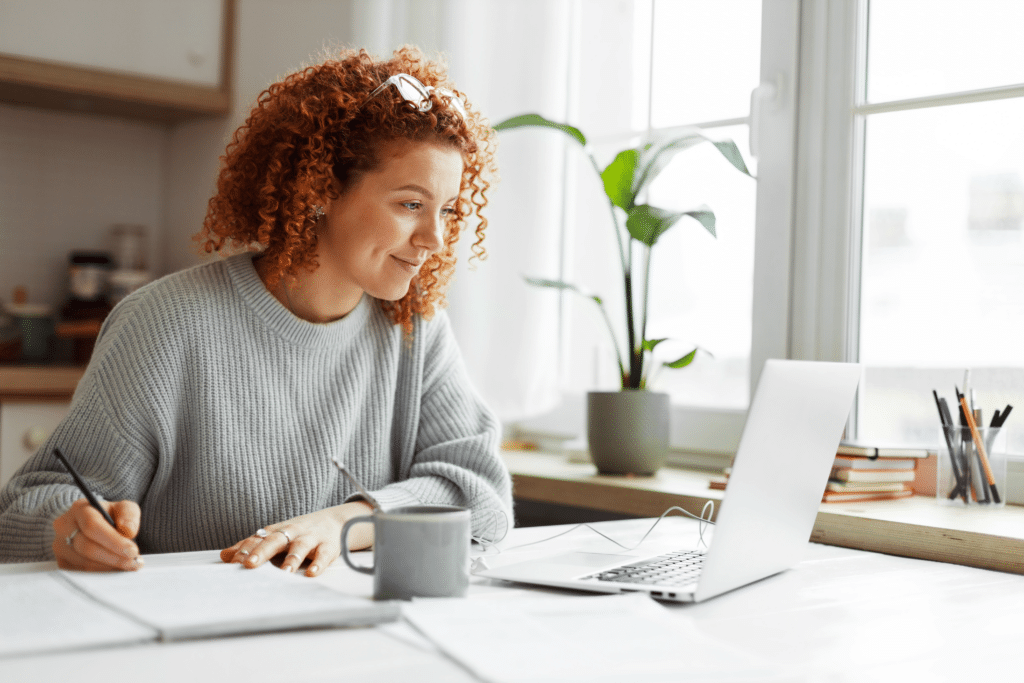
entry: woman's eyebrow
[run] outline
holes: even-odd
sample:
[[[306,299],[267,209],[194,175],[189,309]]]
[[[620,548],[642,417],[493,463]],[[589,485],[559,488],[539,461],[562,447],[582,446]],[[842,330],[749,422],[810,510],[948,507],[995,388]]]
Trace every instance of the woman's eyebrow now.
[[[418,192],[424,195],[429,200],[434,200],[433,194],[425,188],[416,184],[409,184],[393,189],[392,192],[410,191],[409,190]],[[455,195],[447,201],[454,201],[459,197]]]
[[[412,190],[421,193],[428,199],[433,200],[434,196],[430,191],[423,187],[415,184],[408,184],[394,189],[393,192],[398,192]]]

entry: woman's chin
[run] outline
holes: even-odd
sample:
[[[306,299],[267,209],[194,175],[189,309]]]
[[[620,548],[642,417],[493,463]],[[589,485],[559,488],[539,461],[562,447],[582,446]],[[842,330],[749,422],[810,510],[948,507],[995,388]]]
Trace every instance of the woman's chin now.
[[[384,301],[394,302],[400,300],[406,296],[412,288],[411,281],[402,283],[398,283],[380,288],[376,291],[368,293],[375,298]]]

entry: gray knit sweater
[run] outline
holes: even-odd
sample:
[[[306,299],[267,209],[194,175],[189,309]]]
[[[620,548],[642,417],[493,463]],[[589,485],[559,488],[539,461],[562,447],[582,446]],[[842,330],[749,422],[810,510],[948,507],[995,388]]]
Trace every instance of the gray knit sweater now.
[[[510,477],[498,455],[499,424],[470,384],[444,312],[427,322],[417,318],[410,341],[385,315],[379,302],[366,295],[348,316],[329,324],[313,324],[295,317],[267,291],[255,270],[249,253],[169,275],[137,291],[118,305],[105,322],[92,359],[74,395],[69,415],[0,494],[0,561],[52,559],[53,521],[82,495],[51,453],[59,445],[96,494],[107,500],[133,499],[141,505],[142,517],[138,543],[144,554],[225,548],[267,525],[359,498],[330,460],[337,453],[385,509],[412,504],[453,504],[473,510],[473,534],[500,540],[512,522]]]

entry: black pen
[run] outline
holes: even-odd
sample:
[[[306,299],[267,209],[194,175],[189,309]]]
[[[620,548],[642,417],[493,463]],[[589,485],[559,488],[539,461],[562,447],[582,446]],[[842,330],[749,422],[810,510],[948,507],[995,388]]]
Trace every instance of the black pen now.
[[[950,457],[952,469],[956,483],[949,495],[949,499],[954,500],[963,487],[962,477],[957,461],[957,457],[951,436],[953,425],[947,420],[948,408],[944,404],[944,400],[937,395],[937,391],[933,389],[933,393],[939,414],[944,436],[946,442]]]
[[[106,510],[101,506],[98,500],[86,485],[84,481],[75,469],[62,453],[59,448],[55,447],[54,454],[70,474],[75,481],[77,485],[89,502],[92,507],[99,511],[107,522],[116,530],[117,526]]]

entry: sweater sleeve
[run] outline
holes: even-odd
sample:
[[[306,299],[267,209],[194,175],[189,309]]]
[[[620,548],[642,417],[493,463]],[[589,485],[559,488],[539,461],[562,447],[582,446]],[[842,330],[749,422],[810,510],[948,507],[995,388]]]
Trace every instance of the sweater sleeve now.
[[[490,543],[502,540],[513,525],[511,477],[499,454],[500,422],[475,390],[466,371],[445,314],[439,314],[432,324],[420,326],[417,332],[423,331],[425,343],[421,395],[412,400],[419,400],[418,421],[412,463],[401,480],[372,493],[384,509],[406,505],[439,504],[460,506],[472,510],[472,536]],[[412,397],[398,397],[398,400],[408,400]]]
[[[0,494],[0,562],[28,562],[54,559],[52,545],[54,538],[53,521],[64,513],[82,494],[69,475],[51,453],[57,447],[72,461],[87,485],[99,498],[107,500],[140,500],[152,475],[153,466],[149,458],[137,458],[139,449],[132,446],[112,419],[94,379],[87,374],[74,398],[70,412],[39,450],[15,475]]]
[[[83,495],[70,476],[52,453],[57,446],[78,470],[86,484],[99,498],[110,501],[125,500],[142,501],[156,467],[155,447],[139,426],[140,410],[119,400],[120,393],[112,388],[131,380],[128,357],[120,348],[125,346],[117,309],[105,322],[92,360],[74,394],[69,413],[40,448],[16,473],[0,493],[0,562],[52,561],[54,533],[52,523]]]

